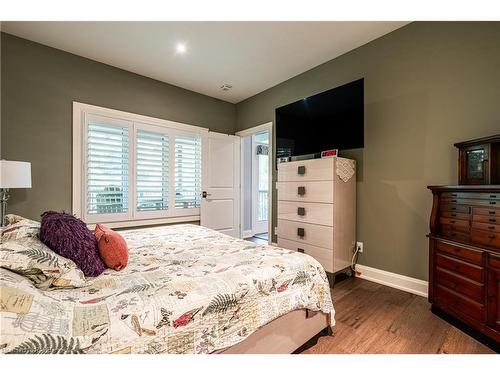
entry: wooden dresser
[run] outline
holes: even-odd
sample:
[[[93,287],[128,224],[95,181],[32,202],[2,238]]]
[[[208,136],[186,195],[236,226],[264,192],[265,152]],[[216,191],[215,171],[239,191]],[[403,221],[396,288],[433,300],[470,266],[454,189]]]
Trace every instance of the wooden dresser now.
[[[334,158],[316,159],[283,163],[278,165],[278,180],[277,184],[278,196],[278,246],[302,252],[312,256],[320,262],[329,275],[331,283],[333,274],[339,271],[349,269],[356,239],[356,184],[355,163],[353,159]]]
[[[433,206],[430,221],[429,248],[429,300],[433,307],[444,312],[500,345],[500,185],[463,185],[461,186],[428,186],[433,194]]]

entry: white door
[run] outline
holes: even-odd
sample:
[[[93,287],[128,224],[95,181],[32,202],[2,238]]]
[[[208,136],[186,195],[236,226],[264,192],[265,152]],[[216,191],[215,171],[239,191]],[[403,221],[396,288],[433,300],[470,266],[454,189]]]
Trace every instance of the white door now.
[[[206,137],[203,149],[204,166],[202,172],[201,225],[235,237],[239,237],[240,231],[240,196],[240,137],[211,132],[210,131]]]

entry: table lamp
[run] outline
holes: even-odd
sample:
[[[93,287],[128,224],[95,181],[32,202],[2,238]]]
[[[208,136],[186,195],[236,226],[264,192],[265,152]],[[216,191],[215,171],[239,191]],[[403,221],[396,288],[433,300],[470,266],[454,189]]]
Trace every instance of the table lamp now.
[[[31,163],[27,162],[16,161],[0,160],[0,215],[1,220],[0,224],[3,228],[6,224],[7,202],[10,196],[9,193],[9,189],[14,188],[31,188]]]

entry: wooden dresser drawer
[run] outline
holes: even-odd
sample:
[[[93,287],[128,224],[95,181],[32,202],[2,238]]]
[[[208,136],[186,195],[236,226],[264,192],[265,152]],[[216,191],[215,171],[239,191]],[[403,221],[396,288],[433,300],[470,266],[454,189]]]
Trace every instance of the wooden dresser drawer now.
[[[461,205],[486,206],[489,207],[500,207],[500,200],[489,199],[470,199],[464,198],[462,199],[458,198],[456,199],[442,200],[442,204]]]
[[[444,202],[441,202],[440,207],[440,211],[444,212],[445,211],[462,213],[466,213],[468,214],[470,210],[470,207],[466,205],[462,205],[452,204]]]
[[[278,238],[278,246],[283,248],[297,251],[302,252],[315,258],[323,267],[327,272],[333,272],[333,249],[327,249],[311,245],[289,240],[279,237]]]
[[[313,224],[303,223],[293,221],[278,219],[278,237],[302,243],[306,243],[315,246],[331,249],[333,248],[333,228],[331,227]],[[302,229],[303,231],[303,236],[299,235]]]
[[[278,200],[287,201],[307,202],[326,203],[333,203],[334,189],[333,181],[315,181],[311,182],[277,182]]]
[[[491,267],[495,268],[500,269],[500,254],[498,255],[490,253],[489,256],[488,265]]]
[[[475,220],[472,224],[472,228],[491,232],[500,232],[500,222],[499,220],[498,224],[493,224],[482,222],[475,222]]]
[[[333,226],[333,204],[323,203],[310,203],[304,202],[282,201],[278,201],[278,219],[290,220],[314,224],[318,224],[328,226]]]
[[[459,315],[466,315],[476,320],[481,321],[483,320],[483,315],[484,305],[483,305],[472,300],[441,285],[436,285],[435,294],[436,301],[444,310],[450,309]]]
[[[484,296],[484,284],[478,283],[462,277],[456,273],[437,267],[435,273],[435,281],[436,285],[441,285],[446,287],[460,294],[463,294],[479,303],[483,300]]]
[[[481,215],[489,217],[500,217],[500,209],[491,208],[475,207],[472,210],[474,215]]]
[[[496,200],[500,200],[500,194],[498,193],[488,193],[468,192],[443,192],[440,197],[444,200],[461,199],[459,198],[472,199],[476,199],[489,200],[491,199]]]
[[[476,229],[471,229],[471,238],[472,242],[490,247],[496,248],[500,248],[500,233],[497,233],[489,231],[485,231]]]
[[[480,215],[474,214],[473,217],[473,222],[479,222],[493,224],[500,224],[500,217],[491,215]]]
[[[468,278],[472,280],[480,283],[484,282],[484,268],[449,256],[438,253],[436,253],[435,260],[435,265],[461,275]]]
[[[334,158],[330,158],[326,159],[315,159],[291,162],[283,163],[278,164],[278,181],[282,182],[291,181],[320,181],[333,180],[334,176]]]
[[[468,249],[461,246],[440,241],[436,241],[435,244],[436,251],[445,255],[449,255],[474,264],[478,265],[482,265],[483,252],[476,250]]]
[[[441,230],[441,237],[451,240],[467,243],[470,242],[470,232],[462,232],[458,231],[455,229],[451,229],[446,226],[443,226]]]
[[[454,218],[441,217],[440,219],[440,223],[444,225],[450,225],[451,227],[466,228],[468,231],[469,227],[469,221],[467,220],[462,220]]]
[[[463,220],[467,220],[467,222],[470,218],[470,214],[468,213],[462,213],[451,211],[442,211],[441,213],[441,217],[453,218],[456,219]]]

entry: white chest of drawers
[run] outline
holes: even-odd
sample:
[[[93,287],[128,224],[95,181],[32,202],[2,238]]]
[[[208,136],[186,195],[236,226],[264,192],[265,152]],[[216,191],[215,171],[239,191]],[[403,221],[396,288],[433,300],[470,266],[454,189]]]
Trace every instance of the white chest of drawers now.
[[[299,251],[312,256],[319,261],[327,272],[333,274],[349,267],[351,262],[356,239],[356,187],[355,164],[352,160],[341,158],[326,158],[282,163],[278,165],[278,180],[277,184],[278,196],[278,246],[289,249]],[[340,168],[344,171],[346,166],[354,170],[353,176],[347,179],[346,175],[341,173]]]

